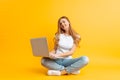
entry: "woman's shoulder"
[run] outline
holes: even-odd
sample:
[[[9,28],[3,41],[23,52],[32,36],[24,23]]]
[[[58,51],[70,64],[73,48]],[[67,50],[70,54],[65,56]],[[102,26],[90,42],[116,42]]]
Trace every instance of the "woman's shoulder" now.
[[[54,37],[55,39],[59,39],[59,38],[61,34],[56,33]]]
[[[59,37],[65,35],[62,33],[58,34],[55,34],[55,37]]]

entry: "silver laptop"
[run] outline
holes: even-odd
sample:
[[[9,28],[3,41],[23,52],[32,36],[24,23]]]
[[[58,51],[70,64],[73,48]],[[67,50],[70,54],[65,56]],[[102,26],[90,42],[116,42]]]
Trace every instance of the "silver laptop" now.
[[[34,38],[30,39],[32,50],[33,56],[35,56],[40,57],[38,56],[45,57],[49,57],[49,53],[47,41],[46,37],[42,37],[40,38]]]

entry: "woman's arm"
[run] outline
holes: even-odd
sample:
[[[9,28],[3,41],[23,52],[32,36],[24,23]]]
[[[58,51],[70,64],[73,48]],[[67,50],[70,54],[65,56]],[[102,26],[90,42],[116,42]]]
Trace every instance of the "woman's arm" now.
[[[54,59],[56,58],[55,49],[53,49],[53,50],[49,52],[49,58]]]
[[[52,54],[50,53],[55,54],[55,49],[52,50],[48,53]]]
[[[69,56],[73,54],[76,48],[76,45],[74,44],[71,50],[68,52],[60,54],[56,54],[56,57],[65,57]]]

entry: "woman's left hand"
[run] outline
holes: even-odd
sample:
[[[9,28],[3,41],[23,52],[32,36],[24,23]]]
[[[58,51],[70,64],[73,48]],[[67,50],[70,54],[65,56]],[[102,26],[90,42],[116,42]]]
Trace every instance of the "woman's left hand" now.
[[[50,58],[55,59],[60,58],[60,54],[52,54],[52,52],[49,56]]]
[[[55,58],[64,58],[60,56],[62,55],[60,54],[55,54]]]

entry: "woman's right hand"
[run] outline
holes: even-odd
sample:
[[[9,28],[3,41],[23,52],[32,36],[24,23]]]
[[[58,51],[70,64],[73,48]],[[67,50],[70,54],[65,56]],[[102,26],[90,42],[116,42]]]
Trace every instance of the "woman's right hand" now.
[[[49,58],[54,59],[56,59],[56,55],[53,53],[49,53]]]

